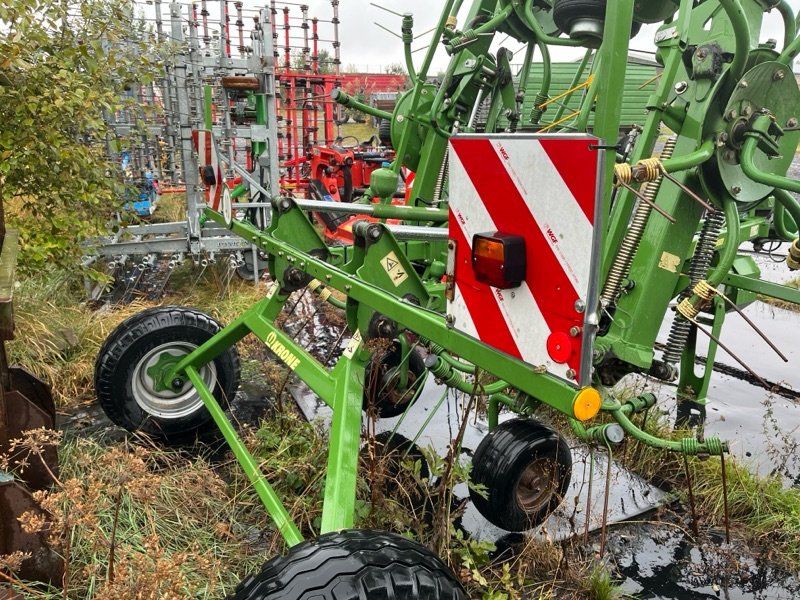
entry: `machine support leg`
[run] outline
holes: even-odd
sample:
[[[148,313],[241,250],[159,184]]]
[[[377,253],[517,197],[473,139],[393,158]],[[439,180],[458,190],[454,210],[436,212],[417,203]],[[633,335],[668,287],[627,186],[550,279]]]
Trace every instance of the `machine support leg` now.
[[[339,530],[352,527],[355,504],[357,475],[361,429],[364,371],[366,360],[357,354],[351,358],[343,356],[333,370],[337,372],[330,441],[322,520],[321,533]]]
[[[214,420],[257,493],[269,514],[289,546],[301,543],[304,539],[279,497],[263,475],[256,460],[247,449],[211,392],[194,366],[187,366],[185,372],[198,392]]]

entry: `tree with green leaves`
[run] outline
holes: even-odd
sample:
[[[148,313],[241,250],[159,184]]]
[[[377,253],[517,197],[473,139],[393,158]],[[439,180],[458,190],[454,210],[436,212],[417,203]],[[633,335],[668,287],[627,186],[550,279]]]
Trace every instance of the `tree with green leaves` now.
[[[139,86],[149,83],[156,62],[145,30],[133,15],[132,4],[126,0],[3,0],[0,4],[0,134],[0,197],[9,226],[19,228],[22,246],[19,265],[22,272],[37,271],[52,265],[77,267],[83,241],[102,232],[111,215],[123,202],[117,165],[110,162],[107,154],[108,142],[116,137],[107,119],[131,106]]]

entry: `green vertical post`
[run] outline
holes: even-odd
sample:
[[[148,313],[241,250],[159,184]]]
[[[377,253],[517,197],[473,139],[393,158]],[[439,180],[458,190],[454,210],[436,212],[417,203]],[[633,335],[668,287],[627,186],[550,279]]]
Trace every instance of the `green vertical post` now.
[[[594,132],[605,144],[612,145],[616,143],[619,134],[621,114],[624,92],[629,43],[633,14],[633,0],[608,0],[602,45],[598,53],[602,57],[597,78],[597,102]],[[616,149],[607,149],[605,153],[603,180],[603,218],[605,219],[610,212],[614,165],[616,161]]]

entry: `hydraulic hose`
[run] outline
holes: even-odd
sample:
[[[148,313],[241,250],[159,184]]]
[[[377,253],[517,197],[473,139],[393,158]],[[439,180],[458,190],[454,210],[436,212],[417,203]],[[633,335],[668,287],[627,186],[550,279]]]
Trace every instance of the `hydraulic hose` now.
[[[416,80],[416,71],[414,65],[411,45],[414,39],[413,32],[413,17],[410,13],[403,16],[402,26],[401,29],[405,60],[408,76],[412,81]]]
[[[795,21],[795,16],[790,5],[788,4],[787,0],[782,0],[773,8],[777,8],[782,18],[784,25],[784,32],[783,49],[785,50],[794,39],[797,34],[797,25]]]
[[[553,45],[572,46],[580,46],[584,44],[583,40],[574,40],[570,38],[565,38],[557,37],[545,34],[533,11],[534,0],[523,0],[523,19],[525,23],[533,32],[538,43]]]
[[[542,66],[543,72],[542,81],[539,92],[534,101],[534,105],[531,114],[531,123],[535,125],[539,123],[544,111],[540,106],[548,100],[552,74],[550,53],[548,46],[539,40],[537,44],[542,55]]]
[[[800,204],[795,197],[785,190],[777,187],[774,191],[775,200],[780,203],[781,207],[787,211],[795,222],[796,228],[800,230]]]

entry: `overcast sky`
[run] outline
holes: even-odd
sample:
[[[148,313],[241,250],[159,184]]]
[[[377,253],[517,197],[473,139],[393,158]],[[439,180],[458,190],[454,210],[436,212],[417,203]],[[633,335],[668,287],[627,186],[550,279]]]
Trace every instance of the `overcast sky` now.
[[[341,51],[343,68],[350,64],[362,67],[369,65],[373,68],[390,63],[403,61],[402,42],[373,23],[377,22],[399,34],[401,18],[373,6],[369,0],[340,0],[339,6]],[[436,25],[443,2],[442,0],[373,0],[377,4],[398,13],[411,12],[415,18],[415,33],[422,33]],[[774,10],[765,16],[765,23],[762,32],[762,41],[773,37],[782,45],[783,27],[779,14]],[[317,15],[321,19],[330,19],[332,12],[330,0],[304,0],[309,7],[309,15]],[[652,50],[655,25],[644,28],[632,43],[632,48]],[[583,49],[553,48],[553,57],[557,60],[570,60],[583,55]],[[445,68],[447,62],[447,54],[441,49],[434,64],[434,71]],[[429,35],[420,37],[412,47],[417,48],[425,46],[431,40]],[[514,52],[520,45],[510,39],[503,44]],[[796,13],[800,7],[800,0],[787,0]],[[414,54],[417,65],[421,64],[424,56],[424,50]],[[291,6],[290,14],[299,17],[301,13],[298,6]],[[246,0],[246,6],[264,6],[253,0]],[[466,13],[471,2],[465,0],[461,12]],[[327,29],[331,25],[323,24]],[[320,36],[326,35],[322,30]]]
[[[404,62],[401,39],[380,28],[377,23],[399,34],[401,18],[375,6],[368,0],[339,0],[339,37],[341,44],[342,68],[354,66],[361,70],[379,71],[390,63]],[[425,54],[424,47],[430,42],[431,34],[422,35],[437,24],[444,0],[374,0],[377,4],[398,13],[411,12],[415,18],[414,33],[420,36],[412,47],[422,50],[414,54],[416,66],[421,64]],[[279,0],[277,6],[289,5],[293,28],[291,34],[298,37],[292,43],[298,47],[302,45],[302,31],[300,27],[300,3],[309,5],[309,17],[316,16],[322,21],[328,21],[334,16],[330,0],[293,0],[285,3]],[[783,28],[779,14],[774,10],[765,16],[765,23],[762,29],[761,41],[774,37],[782,46]],[[657,25],[644,26],[630,47],[651,52],[654,48],[652,41]],[[583,49],[556,47],[551,49],[554,60],[574,60],[583,55]],[[432,68],[433,73],[446,68],[448,58],[443,49],[438,49]],[[245,9],[250,15],[257,9],[270,5],[268,0],[244,0]],[[496,48],[501,43],[515,53],[521,46],[516,41],[499,36],[495,41]],[[320,22],[320,38],[330,40],[333,35],[332,24]],[[279,38],[278,44],[283,45],[283,13],[277,15]],[[218,13],[220,0],[207,0],[212,16]],[[461,24],[471,4],[471,0],[465,0],[462,7]],[[796,13],[800,7],[800,0],[787,0]],[[320,48],[331,47],[330,42],[320,42]],[[148,6],[144,12],[152,14],[152,6]],[[165,5],[163,14],[168,15],[168,10]],[[228,5],[233,12],[233,1]],[[523,58],[519,54],[518,63]]]

